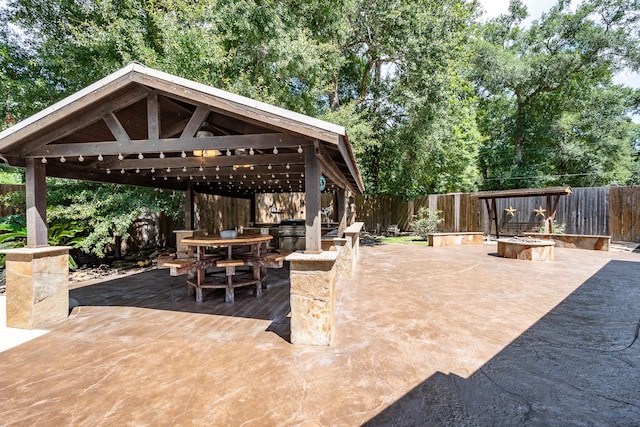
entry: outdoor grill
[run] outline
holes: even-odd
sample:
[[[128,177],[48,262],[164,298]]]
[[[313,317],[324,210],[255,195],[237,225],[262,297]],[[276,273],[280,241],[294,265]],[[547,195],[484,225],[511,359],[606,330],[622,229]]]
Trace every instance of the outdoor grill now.
[[[290,219],[281,221],[278,229],[279,243],[279,248],[295,251],[305,249],[305,221],[300,219]]]

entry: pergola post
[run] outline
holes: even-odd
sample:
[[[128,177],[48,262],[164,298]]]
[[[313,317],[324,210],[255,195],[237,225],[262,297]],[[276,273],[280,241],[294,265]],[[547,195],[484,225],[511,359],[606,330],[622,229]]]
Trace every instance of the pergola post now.
[[[305,186],[306,190],[305,194],[306,214],[306,253],[318,253],[322,252],[321,245],[321,203],[320,180],[320,163],[316,153],[316,144],[305,147]]]
[[[194,204],[194,192],[191,183],[189,183],[185,192],[184,217],[184,222],[185,230],[194,230],[194,219],[195,215]]]
[[[347,226],[347,208],[349,201],[345,190],[341,188],[337,192],[337,217],[339,222],[338,229],[338,236],[342,237],[345,229]]]
[[[26,189],[26,209],[27,231],[27,247],[34,248],[48,246],[46,215],[46,165],[34,158],[26,158],[26,165],[25,177]]]

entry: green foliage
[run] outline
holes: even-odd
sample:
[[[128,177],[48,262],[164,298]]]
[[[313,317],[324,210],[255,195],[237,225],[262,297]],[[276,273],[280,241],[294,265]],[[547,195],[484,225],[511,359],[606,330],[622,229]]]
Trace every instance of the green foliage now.
[[[4,217],[0,218],[0,249],[11,249],[24,247],[26,245],[27,237],[26,218],[22,215],[9,215]],[[84,229],[74,222],[67,222],[58,221],[48,224],[48,243],[53,246],[70,246],[74,248],[78,247],[82,239],[79,235],[84,232]],[[69,255],[69,267],[74,269],[78,266],[73,258]],[[4,266],[6,257],[3,253],[0,257],[0,266]]]
[[[436,232],[439,224],[443,223],[443,218],[440,217],[440,211],[432,211],[424,207],[420,207],[417,215],[414,215],[414,219],[410,223],[411,228],[426,241],[428,239],[428,235]]]
[[[564,223],[559,223],[554,219],[552,220],[553,228],[553,234],[565,234],[566,224]],[[544,223],[540,226],[539,231],[539,233],[544,233],[545,231],[545,227]]]
[[[639,37],[636,30],[640,12],[636,1],[619,1],[585,0],[573,11],[567,1],[561,1],[525,30],[519,25],[527,15],[526,7],[519,0],[513,0],[510,7],[510,13],[492,20],[482,28],[480,40],[475,49],[473,70],[480,97],[479,125],[488,142],[480,151],[480,165],[487,189],[523,187],[540,187],[563,184],[578,186],[627,184],[631,181],[632,146],[637,137],[638,127],[626,116],[637,109],[638,94],[629,89],[613,85],[611,80],[615,71],[627,68],[637,69],[640,63]]]

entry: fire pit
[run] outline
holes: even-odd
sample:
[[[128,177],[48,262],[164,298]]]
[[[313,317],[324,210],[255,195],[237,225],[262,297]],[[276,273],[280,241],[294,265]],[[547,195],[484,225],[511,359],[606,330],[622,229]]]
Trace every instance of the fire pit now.
[[[544,240],[527,237],[516,237],[512,238],[498,239],[498,255],[507,258],[536,261],[549,261],[553,260],[553,249],[556,243],[550,240]]]

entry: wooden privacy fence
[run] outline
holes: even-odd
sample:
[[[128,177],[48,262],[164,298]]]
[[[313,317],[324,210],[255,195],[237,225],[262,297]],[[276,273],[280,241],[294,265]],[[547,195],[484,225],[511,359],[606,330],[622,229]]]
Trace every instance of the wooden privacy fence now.
[[[561,198],[556,212],[556,223],[565,225],[565,233],[581,234],[610,235],[614,241],[640,242],[640,186],[616,187],[573,188],[571,195]],[[488,215],[481,201],[467,193],[448,194],[424,196],[409,202],[393,196],[376,197],[359,195],[355,198],[357,219],[365,223],[365,229],[370,232],[385,231],[389,225],[397,224],[401,230],[408,230],[411,217],[422,207],[439,210],[444,220],[440,227],[444,231],[482,231],[487,233],[489,229]],[[225,197],[199,195],[198,223],[213,232],[221,229],[248,225],[251,210],[250,201]],[[542,217],[536,214],[535,210],[545,206],[544,197],[521,197],[496,200],[500,224],[507,222],[525,223],[533,227],[542,222]],[[265,195],[257,201],[256,216],[265,222],[276,222],[287,217],[304,218],[304,209],[301,205],[304,194],[271,200]],[[140,239],[156,240],[172,243],[173,238],[172,227],[182,228],[180,224],[173,224],[161,217],[145,222],[134,235]],[[23,190],[23,185],[0,185],[0,194]],[[0,216],[21,212],[20,207],[0,207]],[[282,209],[282,218],[275,218],[268,209],[273,204]],[[323,207],[330,204],[335,195],[327,194],[322,198]],[[513,216],[507,213],[508,208],[516,209]],[[335,209],[331,219],[335,220]]]
[[[616,187],[573,188],[571,195],[560,198],[555,219],[556,223],[565,226],[564,232],[574,234],[611,235],[613,241],[640,242],[640,186]],[[423,206],[439,210],[444,220],[440,227],[442,231],[458,232],[475,231],[489,232],[489,219],[484,205],[469,193],[448,194],[424,196],[409,202],[391,196],[375,197],[357,196],[356,201],[358,219],[364,222],[367,231],[385,230],[388,225],[397,224],[403,230],[409,230],[409,218]],[[544,196],[497,199],[496,202],[500,227],[508,223],[519,223],[524,228],[535,228],[542,224],[544,217],[535,211],[545,208],[546,200]],[[511,208],[515,210],[512,215],[506,210]]]

